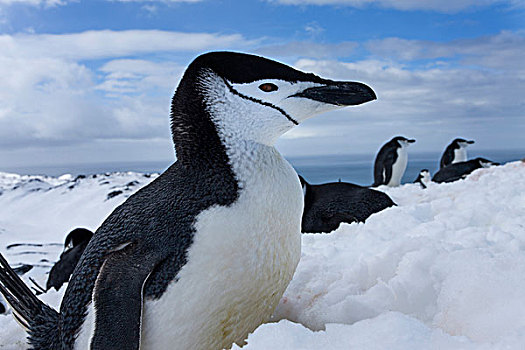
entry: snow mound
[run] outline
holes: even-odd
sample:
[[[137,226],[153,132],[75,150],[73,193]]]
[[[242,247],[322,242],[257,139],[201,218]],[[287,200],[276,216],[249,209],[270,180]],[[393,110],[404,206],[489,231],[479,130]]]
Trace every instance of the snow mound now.
[[[394,188],[381,187],[399,205],[371,216],[365,224],[344,224],[331,234],[304,234],[302,257],[294,278],[275,312],[273,323],[264,324],[251,335],[243,349],[415,349],[521,349],[525,341],[525,190],[525,163],[513,162],[503,166],[477,170],[466,179],[450,184],[431,184],[424,190],[417,185],[409,184]],[[53,178],[0,173],[0,250],[13,265],[28,263],[37,265],[24,278],[27,283],[32,276],[39,284],[44,284],[50,267],[60,254],[64,236],[75,227],[95,229],[112,210],[130,195],[156,177],[135,173],[121,173],[75,178],[68,176]],[[25,334],[9,315],[0,315],[0,349],[25,349]],[[42,299],[57,308],[63,291],[45,293]],[[14,243],[34,244],[10,246]]]
[[[525,163],[513,162],[504,166],[478,170],[466,179],[450,184],[430,184],[426,191],[413,183],[394,188],[381,187],[399,205],[371,216],[365,224],[344,224],[330,235],[314,234],[304,235],[302,257],[294,277],[274,315],[275,321],[288,320],[262,326],[249,337],[246,349],[266,349],[279,347],[285,349],[520,349],[525,343],[525,196]]]

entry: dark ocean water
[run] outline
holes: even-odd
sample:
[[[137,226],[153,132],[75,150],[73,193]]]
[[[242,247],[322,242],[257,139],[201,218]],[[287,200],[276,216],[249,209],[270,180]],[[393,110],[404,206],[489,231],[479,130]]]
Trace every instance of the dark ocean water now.
[[[291,157],[287,158],[297,171],[310,183],[334,182],[339,180],[364,185],[370,185],[373,181],[373,164],[375,155],[334,155],[299,157]],[[53,166],[0,167],[0,171],[21,174],[57,176],[68,173],[73,175],[102,173],[120,171],[132,171],[150,173],[163,171],[171,164],[167,162],[137,162],[135,163],[122,163],[76,164]],[[420,170],[426,168],[433,174],[437,171],[440,153],[418,153],[409,151],[407,169],[401,182],[413,182]],[[468,151],[469,159],[480,156],[501,163],[523,159],[525,155],[525,150],[487,151]]]

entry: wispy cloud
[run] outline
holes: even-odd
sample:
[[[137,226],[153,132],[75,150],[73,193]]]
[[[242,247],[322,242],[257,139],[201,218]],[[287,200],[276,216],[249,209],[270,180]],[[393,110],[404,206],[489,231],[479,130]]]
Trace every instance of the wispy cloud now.
[[[154,62],[146,60],[136,59],[119,59],[110,61],[102,66],[99,71],[105,74],[103,82],[96,87],[96,89],[112,94],[142,94],[154,90],[161,90],[161,92],[166,93],[172,90],[185,68],[174,62]],[[168,77],[174,77],[175,79],[168,79]]]
[[[519,32],[503,31],[495,35],[484,36],[475,38],[455,40],[446,43],[417,40],[410,40],[398,38],[388,38],[369,41],[366,45],[367,49],[373,54],[385,58],[390,58],[398,60],[409,61],[425,59],[455,58],[464,64],[478,65],[484,67],[515,71],[525,71],[525,33]]]
[[[60,5],[65,5],[70,2],[77,2],[80,0],[0,0],[0,5],[5,5],[22,4],[27,5],[38,6],[42,5],[43,6],[50,7]]]
[[[257,53],[264,55],[286,57],[303,57],[324,58],[328,57],[332,58],[337,57],[346,57],[352,54],[359,44],[355,42],[344,42],[332,44],[309,42],[289,42],[281,45],[272,45],[264,46],[256,50]]]
[[[73,2],[78,2],[81,0],[0,0],[0,5],[8,5],[19,4],[35,6],[43,6],[50,7],[60,5],[66,5]],[[174,3],[194,3],[203,1],[205,0],[105,0],[111,2],[133,2],[140,3],[138,2],[149,3],[163,3],[167,4]]]
[[[189,3],[194,3],[204,1],[206,0],[107,0],[105,1],[122,2],[141,2],[160,3],[180,3],[184,2]]]
[[[153,30],[132,30],[122,31],[103,30],[69,34],[30,34],[0,35],[0,47],[2,47],[2,56],[15,57],[21,56],[30,57],[42,56],[47,57],[58,57],[64,59],[95,59],[144,54],[154,52],[187,51],[186,52],[207,50],[215,48],[225,48],[246,43],[245,39],[240,35],[236,34],[230,35],[225,35],[209,33],[189,33]]]
[[[452,13],[475,7],[482,7],[497,4],[503,4],[516,5],[520,0],[423,0],[336,0],[268,0],[268,1],[285,5],[293,5],[342,6],[361,8],[368,6],[377,6],[386,8],[390,8],[409,11],[414,10],[425,10],[442,12],[447,13]]]

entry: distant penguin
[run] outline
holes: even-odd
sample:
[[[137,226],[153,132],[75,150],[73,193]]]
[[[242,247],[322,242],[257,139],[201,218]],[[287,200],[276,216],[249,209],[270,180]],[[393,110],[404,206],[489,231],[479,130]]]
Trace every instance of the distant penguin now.
[[[230,349],[234,343],[242,345],[249,334],[270,318],[293,276],[301,255],[301,224],[304,202],[297,173],[273,146],[280,136],[313,115],[351,105],[357,105],[376,99],[374,91],[363,83],[327,80],[259,56],[229,52],[209,52],[196,58],[185,71],[172,100],[171,117],[172,136],[175,144],[177,161],[153,181],[133,194],[110,214],[93,235],[71,277],[58,312],[38,299],[12,270],[0,253],[0,290],[10,305],[16,318],[28,330],[28,341],[33,349],[58,350],[80,349],[203,350]]]
[[[299,176],[303,189],[305,205],[302,220],[302,233],[309,233],[330,232],[338,228],[341,222],[349,223],[356,222],[364,222],[369,216],[382,210],[395,205],[395,204],[387,194],[354,184],[342,182],[328,183],[317,185],[311,185],[301,176]]]
[[[431,181],[430,173],[428,169],[422,169],[419,173],[417,178],[415,179],[414,183],[419,183],[423,189],[426,189],[427,188],[427,184]]]
[[[475,170],[479,168],[487,168],[493,165],[499,165],[499,164],[483,158],[478,158],[467,161],[451,164],[441,169],[433,176],[432,181],[437,183],[452,182],[459,180],[464,178]]]
[[[64,249],[58,260],[54,265],[50,271],[47,282],[46,287],[47,290],[54,288],[58,291],[64,283],[68,282],[71,275],[86,247],[93,235],[93,232],[84,228],[76,228],[69,233],[66,237],[64,245]]]
[[[473,144],[476,142],[473,140],[467,140],[460,138],[456,138],[447,146],[441,158],[440,163],[440,169],[451,164],[467,161],[467,154],[466,147],[471,144]]]
[[[372,186],[375,187],[382,185],[386,185],[392,187],[400,185],[401,179],[407,167],[407,152],[406,148],[416,140],[412,139],[408,139],[401,136],[397,136],[392,139],[381,147],[376,157],[374,167],[374,182]]]

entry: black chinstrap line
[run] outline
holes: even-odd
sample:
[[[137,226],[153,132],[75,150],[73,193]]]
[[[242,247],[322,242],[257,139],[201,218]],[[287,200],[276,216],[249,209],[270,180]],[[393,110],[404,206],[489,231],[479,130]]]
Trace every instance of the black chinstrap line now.
[[[228,87],[231,92],[243,98],[262,105],[275,109],[285,116],[289,121],[296,125],[299,125],[299,123],[281,108],[272,104],[243,94],[234,89],[233,86],[230,85],[227,80],[223,78],[223,79],[225,83]]]

